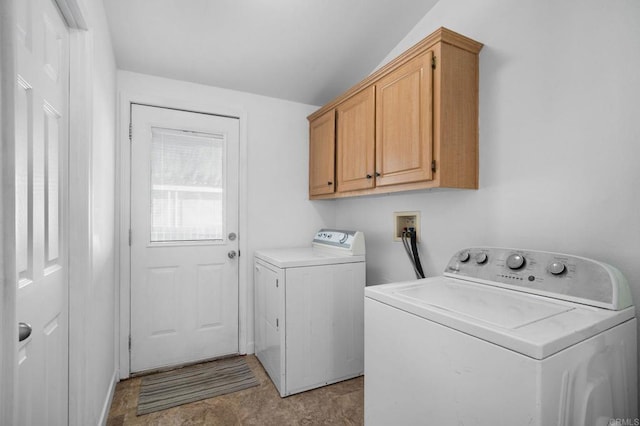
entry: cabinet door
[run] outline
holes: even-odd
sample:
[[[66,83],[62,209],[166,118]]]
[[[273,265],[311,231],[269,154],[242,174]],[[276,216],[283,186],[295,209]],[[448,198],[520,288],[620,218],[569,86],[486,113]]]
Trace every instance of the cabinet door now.
[[[375,163],[374,155],[375,145],[375,87],[371,86],[351,97],[336,107],[337,113],[337,156],[336,160],[337,172],[337,191],[342,192],[362,189],[373,188],[375,183],[373,178]]]
[[[432,89],[433,75],[431,66],[433,53],[430,51],[414,59],[382,78],[376,85],[376,185],[380,186],[432,180],[433,143],[433,94]]]
[[[310,123],[309,156],[309,195],[315,195],[330,194],[335,191],[334,166],[335,162],[335,114],[334,110],[330,110]]]

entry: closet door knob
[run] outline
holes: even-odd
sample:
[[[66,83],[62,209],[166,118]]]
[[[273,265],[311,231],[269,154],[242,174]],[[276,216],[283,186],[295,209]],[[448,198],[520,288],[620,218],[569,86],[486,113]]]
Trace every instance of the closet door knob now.
[[[334,184],[330,181],[329,180],[327,184],[329,185],[331,185]]]
[[[372,177],[372,175],[368,174],[366,176],[367,179],[371,179]]]
[[[19,326],[19,342],[21,342],[28,338],[30,336],[32,332],[32,327],[28,324],[20,321]]]

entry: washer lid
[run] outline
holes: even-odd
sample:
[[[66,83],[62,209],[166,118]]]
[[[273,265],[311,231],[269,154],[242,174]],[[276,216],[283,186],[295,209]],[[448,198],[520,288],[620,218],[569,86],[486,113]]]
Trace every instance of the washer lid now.
[[[255,252],[255,257],[273,265],[279,268],[287,268],[313,266],[318,266],[330,264],[352,263],[365,261],[365,255],[351,255],[343,253],[338,253],[310,247],[302,247],[298,248],[289,248],[261,250]]]
[[[444,277],[369,287],[365,288],[365,296],[465,333],[512,350],[536,359],[543,359],[570,346],[593,336],[635,316],[634,307],[619,311],[614,311],[488,286],[475,284],[462,280]]]

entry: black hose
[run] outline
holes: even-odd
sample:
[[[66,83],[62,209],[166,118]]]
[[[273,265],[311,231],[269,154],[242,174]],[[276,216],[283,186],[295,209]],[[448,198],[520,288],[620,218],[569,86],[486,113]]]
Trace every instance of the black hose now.
[[[415,264],[415,259],[412,252],[411,248],[410,237],[411,233],[408,231],[403,231],[401,237],[403,245],[407,254],[409,258],[414,271],[416,275],[416,278],[420,279],[422,277],[418,271]]]
[[[419,257],[417,245],[417,236],[415,231],[410,231],[411,248],[412,250],[414,261],[415,267],[417,271],[421,278],[425,278],[425,276]]]

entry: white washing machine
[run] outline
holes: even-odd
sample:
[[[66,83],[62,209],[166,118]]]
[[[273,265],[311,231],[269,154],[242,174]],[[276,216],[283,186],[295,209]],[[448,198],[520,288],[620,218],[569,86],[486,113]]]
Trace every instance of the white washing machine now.
[[[364,235],[360,232],[323,229],[317,232],[310,247],[264,250],[256,251],[254,276],[255,290],[255,352],[282,397],[362,375],[364,370],[364,317],[365,253]]]
[[[369,426],[379,425],[570,426],[625,424],[638,424],[636,336],[636,318],[627,281],[617,269],[593,260],[564,254],[497,248],[469,248],[456,253],[447,265],[444,276],[409,282],[366,287],[365,294],[365,423]]]

